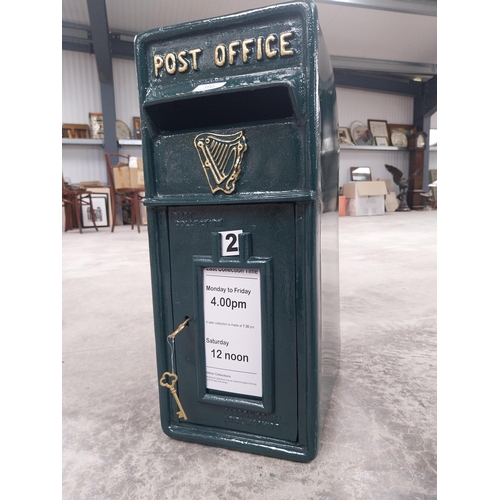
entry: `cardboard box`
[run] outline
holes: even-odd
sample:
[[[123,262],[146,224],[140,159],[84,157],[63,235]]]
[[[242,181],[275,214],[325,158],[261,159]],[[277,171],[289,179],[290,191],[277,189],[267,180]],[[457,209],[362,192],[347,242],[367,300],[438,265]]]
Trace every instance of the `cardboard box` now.
[[[116,190],[122,189],[131,188],[130,181],[130,170],[127,164],[120,162],[118,165],[113,167],[113,174],[115,186]]]
[[[131,157],[128,164],[120,162],[117,166],[113,167],[113,172],[115,185],[115,189],[140,188],[144,188],[144,176],[142,159],[140,158]]]
[[[387,193],[393,193],[394,191],[392,187],[393,183],[392,180],[386,179],[384,179],[383,182],[385,182],[387,190]]]
[[[344,184],[343,189],[343,195],[347,197],[349,201],[347,208],[347,215],[354,216],[360,216],[383,215],[385,211],[385,197],[387,194],[387,188],[384,181],[360,181]]]

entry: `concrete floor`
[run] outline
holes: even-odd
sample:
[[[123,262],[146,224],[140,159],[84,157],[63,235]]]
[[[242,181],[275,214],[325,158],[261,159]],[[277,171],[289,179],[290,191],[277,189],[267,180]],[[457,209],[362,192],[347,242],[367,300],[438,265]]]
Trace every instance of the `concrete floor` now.
[[[304,464],[177,441],[166,436],[160,427],[151,295],[147,226],[139,234],[128,226],[118,226],[112,235],[109,229],[63,232],[63,354],[62,377],[63,500],[179,499],[183,500],[236,499],[347,499],[433,499],[437,497],[436,402],[436,309],[437,211],[420,211],[369,217],[340,217],[340,269],[342,361],[318,457],[312,463]]]

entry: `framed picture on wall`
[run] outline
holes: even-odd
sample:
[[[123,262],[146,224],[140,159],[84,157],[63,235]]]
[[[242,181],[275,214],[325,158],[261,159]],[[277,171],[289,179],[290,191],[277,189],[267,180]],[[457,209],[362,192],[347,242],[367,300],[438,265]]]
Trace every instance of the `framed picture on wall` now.
[[[350,170],[351,177],[351,181],[371,181],[372,179],[371,172],[371,168],[369,167],[351,167]]]
[[[388,127],[389,133],[390,145],[400,147],[408,147],[408,141],[412,133],[416,132],[416,128],[414,125],[396,124],[389,124]]]
[[[368,126],[370,130],[370,131],[374,137],[389,137],[388,126],[387,121],[381,120],[370,120],[369,118],[368,122]]]
[[[338,130],[339,137],[339,141],[340,145],[355,145],[352,141],[349,129],[346,127],[339,127]]]
[[[377,146],[388,146],[388,138],[384,136],[383,137],[379,136],[377,136],[374,138]]]
[[[133,123],[134,135],[134,139],[136,139],[140,140],[141,138],[141,126],[140,117],[133,117]]]
[[[92,193],[91,196],[96,225],[98,227],[109,227],[108,197],[108,195],[103,193]],[[94,227],[91,216],[90,205],[81,205],[81,220],[83,228],[92,228]]]
[[[102,113],[93,112],[89,113],[90,130],[90,134],[92,139],[103,139],[104,137],[103,117]]]

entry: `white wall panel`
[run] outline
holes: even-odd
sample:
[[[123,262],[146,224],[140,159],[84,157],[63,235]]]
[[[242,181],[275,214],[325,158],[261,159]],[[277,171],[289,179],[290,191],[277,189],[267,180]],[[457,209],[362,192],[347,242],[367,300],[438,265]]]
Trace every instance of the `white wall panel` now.
[[[99,181],[103,184],[108,184],[107,172],[103,146],[85,146],[65,145],[62,149],[62,160],[63,176],[72,183],[78,183],[84,181]],[[126,146],[120,147],[118,153],[138,157],[142,157],[142,146]]]
[[[429,170],[433,169],[437,170],[437,152],[438,151],[434,150],[429,152]],[[437,131],[437,112],[431,116],[431,121],[430,128],[432,129],[436,129]]]
[[[385,120],[389,123],[396,124],[409,124],[413,123],[413,98],[405,96],[337,87],[338,105],[339,125],[345,127],[350,127],[354,121],[360,121],[367,124],[368,119],[381,120]]]
[[[437,170],[437,151],[430,151],[429,156],[429,170]]]
[[[413,120],[413,99],[409,97],[375,92],[359,90],[337,87],[339,126],[350,128],[351,124],[355,121],[360,121],[368,126],[368,119],[385,120],[389,124],[411,124]],[[383,151],[363,150],[360,145],[359,150],[341,150],[340,159],[339,186],[350,181],[350,167],[367,166],[371,167],[373,180],[382,179],[392,179],[391,174],[385,169],[385,164],[391,165],[403,171],[404,175],[408,175],[409,159],[408,151]],[[393,184],[394,191],[398,193],[398,188]]]
[[[96,63],[94,55],[62,50],[62,123],[89,124],[89,112],[102,112],[100,87]],[[73,183],[98,180],[102,183],[107,183],[107,175],[103,148],[99,146],[83,146],[63,145],[62,150],[62,175]]]
[[[103,146],[84,146],[64,145],[62,148],[62,164],[63,176],[71,182],[75,184],[84,181],[99,181],[103,184],[107,184],[107,171],[105,161]]]
[[[89,112],[102,112],[100,87],[96,63],[94,55],[62,50],[62,123],[68,123],[89,124]]]
[[[431,120],[430,127],[432,129],[437,129],[437,112],[431,116]]]
[[[368,166],[371,168],[372,180],[377,180],[392,179],[392,176],[385,167],[386,164],[393,166],[401,170],[407,177],[409,168],[409,153],[406,151],[363,151],[341,150],[340,159],[339,186],[342,186],[346,183],[351,182],[350,175],[350,167]],[[393,189],[398,194],[398,187],[393,182]]]
[[[100,87],[95,56],[76,52],[62,51],[62,123],[70,123],[89,124],[89,112],[102,112]],[[62,149],[62,168],[64,177],[70,179],[71,183],[78,183],[82,181],[99,181],[103,184],[107,184],[107,173],[103,148],[99,146],[84,146],[64,145]],[[124,121],[133,132],[133,116],[139,116],[139,108],[137,87],[134,62],[125,60],[113,59],[113,76],[115,91],[115,103],[117,119]],[[141,147],[120,148],[120,152],[137,156],[142,156]]]
[[[115,95],[116,118],[127,124],[133,135],[133,116],[139,116],[139,101],[135,65],[134,61],[118,59],[113,59],[113,76]]]
[[[89,123],[89,112],[102,112],[100,88],[95,56],[76,52],[62,51],[62,123]],[[134,62],[129,60],[113,59],[113,75],[115,95],[116,118],[122,120],[132,129],[132,116],[139,116],[139,107],[135,68]]]

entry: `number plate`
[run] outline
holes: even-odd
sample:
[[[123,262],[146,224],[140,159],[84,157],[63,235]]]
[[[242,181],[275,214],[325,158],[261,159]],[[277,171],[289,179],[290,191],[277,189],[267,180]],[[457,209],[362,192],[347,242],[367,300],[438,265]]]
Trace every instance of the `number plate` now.
[[[239,246],[238,235],[242,233],[242,230],[234,230],[228,231],[220,232],[221,238],[221,254],[223,257],[232,256],[239,256]]]
[[[260,270],[244,268],[205,268],[203,272],[206,372],[206,385],[207,389],[253,396],[262,397],[262,335]]]

